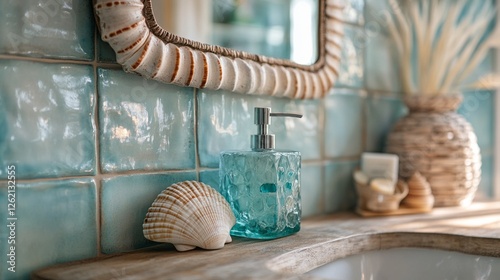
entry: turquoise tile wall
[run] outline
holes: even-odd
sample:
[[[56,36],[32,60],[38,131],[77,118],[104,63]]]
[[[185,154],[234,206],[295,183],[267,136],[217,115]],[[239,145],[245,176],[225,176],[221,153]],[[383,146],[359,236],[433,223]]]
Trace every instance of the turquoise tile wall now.
[[[302,112],[304,119],[274,119],[271,129],[276,135],[278,148],[302,151],[303,158],[302,185],[303,217],[353,209],[356,199],[352,179],[352,171],[358,167],[362,151],[382,151],[389,128],[407,111],[399,97],[398,70],[391,56],[391,45],[380,23],[384,0],[350,0],[344,10],[346,24],[339,81],[324,100],[300,101],[185,88],[148,81],[136,75],[125,73],[114,61],[114,54],[107,44],[98,39],[90,2],[57,0],[37,1],[11,1],[0,2],[0,176],[0,279],[26,279],[31,271],[48,265],[106,254],[127,251],[151,245],[142,235],[141,224],[148,207],[159,192],[172,183],[183,180],[200,180],[218,188],[218,155],[221,150],[249,149],[249,135],[254,133],[252,110],[254,106],[272,106],[274,111]],[[485,197],[493,196],[494,128],[494,93],[487,91],[466,92],[464,102],[459,111],[471,122],[476,131],[483,156],[483,177],[479,195]],[[16,166],[17,202],[16,252],[18,260],[15,274],[7,270],[7,239],[10,233],[3,224],[7,221],[8,169],[10,165]],[[492,72],[494,64],[486,60],[474,75]]]
[[[96,184],[94,178],[87,178],[18,182],[16,192],[17,201],[15,212],[15,243],[7,243],[8,237],[13,235],[5,229],[12,221],[7,222],[7,182],[0,182],[0,196],[2,209],[0,215],[3,224],[0,233],[1,240],[0,245],[2,266],[0,272],[0,279],[28,279],[30,272],[34,269],[53,264],[93,257],[97,256],[99,251],[98,245],[97,203]],[[15,274],[7,270],[8,248],[14,245],[16,249],[15,254],[17,261]]]
[[[195,165],[194,132],[194,92],[193,88],[182,88],[150,81],[133,74],[129,74],[119,70],[112,70],[99,68],[98,73],[99,111],[101,170],[106,173],[113,172],[122,172],[139,170],[193,169]]]
[[[366,134],[366,142],[365,151],[372,152],[379,152],[383,151],[387,135],[390,131],[392,127],[398,120],[400,118],[406,114],[407,110],[403,102],[399,99],[377,95],[378,94],[371,94],[366,101]]]
[[[5,0],[0,2],[1,16],[0,21],[0,53],[22,55],[34,57],[49,57],[57,59],[94,60],[94,17],[92,13],[92,1],[54,0],[41,1],[33,0]]]
[[[325,132],[324,138],[325,144],[325,155],[329,158],[356,157],[363,151],[363,136],[364,110],[365,93],[344,89],[346,90],[334,90],[333,93],[324,100],[325,112],[325,122],[324,126]]]
[[[253,122],[253,108],[257,106],[272,107],[274,112],[299,112],[304,115],[302,119],[282,118],[273,118],[269,130],[276,135],[276,148],[281,149],[297,150],[301,152],[303,160],[316,160],[321,158],[321,152],[320,101],[316,100],[299,101],[258,96],[247,96],[239,95],[228,92],[211,92],[201,89],[198,98],[198,144],[201,167],[217,168],[219,163],[219,153],[224,150],[235,150],[250,149],[250,135],[256,133],[257,129]]]
[[[101,224],[101,252],[106,254],[127,251],[153,245],[153,242],[149,241],[142,236],[142,224],[148,209],[158,194],[162,192],[166,187],[174,183],[187,180],[196,180],[196,172],[178,172],[176,173],[142,174],[115,177],[103,179],[101,183],[101,213],[102,217]]]
[[[0,60],[0,126],[3,133],[0,137],[0,165],[16,164],[18,178],[35,178],[92,175],[96,174],[95,143],[95,130],[94,111],[96,98],[94,90],[95,85],[92,67],[88,65],[62,64],[53,64],[16,60]],[[0,176],[5,177],[6,169],[0,168]]]
[[[334,161],[324,165],[324,183],[326,187],[324,196],[323,197],[324,210],[328,213],[353,209],[356,203],[356,196],[354,186],[353,188],[354,182],[352,175],[355,170],[359,167],[359,160],[347,160],[343,161]]]
[[[464,100],[458,110],[469,122],[473,126],[481,152],[482,160],[482,179],[478,188],[478,197],[485,198],[494,196],[493,190],[494,178],[495,175],[493,167],[495,152],[495,131],[496,127],[495,120],[495,92],[480,90],[470,91],[464,93]],[[483,69],[482,71],[487,71]]]

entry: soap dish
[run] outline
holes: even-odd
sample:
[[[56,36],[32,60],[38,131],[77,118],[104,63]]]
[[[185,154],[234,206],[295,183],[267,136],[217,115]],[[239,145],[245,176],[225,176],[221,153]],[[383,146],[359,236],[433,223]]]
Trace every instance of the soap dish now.
[[[402,180],[398,180],[394,194],[389,195],[380,193],[372,189],[368,184],[364,184],[360,182],[356,182],[356,189],[358,196],[358,208],[362,210],[366,210],[376,212],[390,212],[398,210],[402,199],[406,197],[408,193],[408,187],[406,183]]]

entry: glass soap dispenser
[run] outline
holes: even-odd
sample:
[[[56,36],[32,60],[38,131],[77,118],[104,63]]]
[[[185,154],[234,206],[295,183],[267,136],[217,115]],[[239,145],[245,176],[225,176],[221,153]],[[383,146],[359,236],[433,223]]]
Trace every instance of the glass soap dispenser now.
[[[259,239],[272,239],[290,235],[300,230],[301,204],[300,188],[301,172],[301,152],[275,150],[275,135],[268,133],[268,127],[271,122],[271,117],[292,117],[301,118],[303,115],[283,113],[271,113],[271,108],[254,108],[254,122],[258,127],[258,133],[251,136],[251,151],[228,151],[220,153],[220,169],[221,191],[229,203],[236,217],[236,223],[231,230],[230,235]]]

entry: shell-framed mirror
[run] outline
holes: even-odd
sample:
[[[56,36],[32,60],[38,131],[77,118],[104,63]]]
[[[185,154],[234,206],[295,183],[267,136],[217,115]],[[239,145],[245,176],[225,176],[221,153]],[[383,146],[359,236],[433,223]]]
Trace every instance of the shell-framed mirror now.
[[[156,21],[151,0],[94,0],[94,8],[102,40],[109,43],[115,52],[117,61],[125,71],[136,73],[144,77],[165,83],[197,88],[231,91],[244,94],[266,95],[299,99],[321,98],[325,96],[336,81],[339,69],[343,31],[342,11],[343,7],[343,0],[319,0],[318,21],[318,56],[316,61],[309,65],[303,65],[288,59],[270,57],[195,41],[180,36],[163,29]]]

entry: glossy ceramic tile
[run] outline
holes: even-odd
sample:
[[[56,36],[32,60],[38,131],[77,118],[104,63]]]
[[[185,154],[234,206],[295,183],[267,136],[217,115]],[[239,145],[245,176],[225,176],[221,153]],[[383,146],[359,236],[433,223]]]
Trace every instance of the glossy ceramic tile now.
[[[301,191],[302,217],[308,217],[319,214],[323,213],[324,205],[322,199],[324,195],[322,165],[320,164],[302,164],[301,181]]]
[[[362,27],[347,24],[343,26],[345,34],[343,40],[340,69],[338,79],[334,87],[342,87],[361,88],[363,87],[364,69],[364,51],[366,42],[365,41],[364,31]]]
[[[101,167],[104,172],[139,170],[189,169],[194,167],[195,163],[194,148],[194,114],[193,89],[162,84],[144,79],[134,74],[128,74],[118,70],[99,69],[100,120],[101,138]]]
[[[13,245],[6,242],[8,233],[7,228],[7,185],[6,181],[0,182],[0,219],[5,222],[0,231],[0,245],[2,269],[0,269],[0,279],[29,279],[29,275],[33,270],[58,263],[73,261],[97,256],[96,187],[93,179],[73,179],[71,180],[47,181],[32,183],[17,183],[16,190],[15,233],[16,274],[7,271],[7,246]]]
[[[201,166],[218,168],[219,164],[219,153],[224,150],[250,150],[250,135],[255,134],[257,129],[253,122],[253,113],[254,107],[271,107],[273,112],[298,112],[304,115],[303,119],[283,118],[274,118],[270,127],[270,133],[276,134],[276,149],[301,151],[303,160],[320,158],[320,129],[319,110],[320,104],[319,100],[297,101],[280,98],[249,96],[245,96],[233,93],[202,91],[198,98],[199,113],[198,118],[198,140]]]
[[[63,64],[49,64],[10,60],[0,60],[0,131],[0,162],[4,167],[8,164],[16,164],[18,169],[18,178],[56,177],[65,176],[90,175],[95,174],[95,135],[94,112],[95,100],[93,74],[92,67],[88,66]],[[4,174],[6,170],[0,170],[0,176]]]
[[[325,166],[325,193],[324,198],[325,212],[328,213],[343,211],[353,210],[356,204],[356,198],[357,196],[355,190],[354,181],[352,175],[354,171],[360,164],[356,161],[341,161],[337,162],[331,162]]]
[[[388,1],[372,0],[366,0],[365,14],[366,18],[365,29],[365,34],[366,46],[365,51],[366,55],[365,70],[365,85],[368,90],[374,90],[390,92],[401,92],[400,72],[395,55],[396,51],[386,28],[384,15],[391,12],[388,5]]]
[[[144,238],[142,230],[143,221],[150,206],[157,196],[161,192],[173,183],[189,180],[196,180],[196,174],[192,172],[175,173],[122,176],[103,180],[101,192],[101,251],[106,254],[128,251],[148,246],[156,244]]]
[[[273,118],[270,130],[276,134],[276,145],[277,149],[300,151],[302,155],[302,160],[317,160],[321,159],[321,150],[322,124],[320,118],[320,111],[322,100],[287,100],[280,112],[297,112],[304,115],[301,119],[289,118]],[[273,108],[276,113],[278,109]]]
[[[206,170],[200,171],[199,175],[200,181],[210,186],[220,192],[221,192],[220,188],[219,169],[214,169],[210,170]]]
[[[94,17],[92,11],[92,1],[48,0],[44,1],[28,0],[21,1],[13,0],[5,0],[0,2],[0,9],[1,13],[0,22],[0,53],[18,54],[39,57],[65,58],[83,60],[92,60],[94,56]]]
[[[494,155],[488,155],[486,156],[482,155],[481,177],[481,181],[478,187],[478,190],[476,194],[476,198],[480,199],[489,198],[494,198],[494,182],[495,178],[494,165]]]
[[[98,35],[97,44],[98,60],[102,62],[109,62],[116,63],[116,55],[114,51],[109,44],[101,40],[100,35],[101,34]]]
[[[344,20],[347,22],[356,24],[363,25],[364,21],[364,16],[363,14],[365,2],[364,0],[348,0],[350,1],[345,1],[345,7],[343,12],[344,14]]]
[[[399,99],[385,97],[371,96],[366,99],[366,144],[365,151],[372,152],[380,152],[384,150],[387,136],[395,123],[406,114],[407,110],[403,102]]]
[[[364,101],[363,92],[345,91],[336,90],[333,94],[329,96],[324,100],[325,106],[325,153],[327,157],[340,157],[359,156],[363,149],[363,115]]]
[[[478,143],[482,154],[489,154],[494,152],[495,130],[495,94],[491,91],[470,91],[463,94],[464,99],[458,111],[462,115],[467,119],[472,126],[477,137]]]
[[[389,1],[371,0],[365,0],[364,3],[364,10],[365,8],[364,14],[366,22],[366,25],[369,25],[371,21],[372,22],[376,22],[379,24],[383,24],[384,22],[384,14],[391,11],[389,4]],[[349,2],[356,2],[356,0],[349,0]]]

